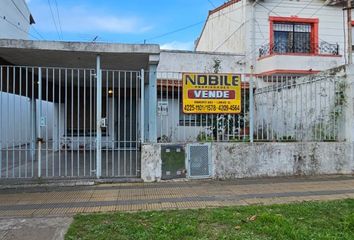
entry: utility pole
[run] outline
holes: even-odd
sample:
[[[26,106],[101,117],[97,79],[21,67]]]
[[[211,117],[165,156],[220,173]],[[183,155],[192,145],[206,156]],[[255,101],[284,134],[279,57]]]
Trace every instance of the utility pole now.
[[[351,1],[353,0],[347,0],[347,9],[346,7],[347,13],[347,23],[348,35],[347,33],[348,39],[348,64],[352,64],[353,62],[352,55],[353,57],[352,50],[352,12],[351,14],[352,9],[352,5]]]

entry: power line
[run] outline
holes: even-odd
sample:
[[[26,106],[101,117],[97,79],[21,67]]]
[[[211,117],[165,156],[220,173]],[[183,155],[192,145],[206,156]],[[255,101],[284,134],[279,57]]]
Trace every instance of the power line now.
[[[216,5],[210,0],[206,0],[215,8],[216,8]]]
[[[213,18],[209,18],[206,20],[202,20],[200,21],[186,26],[169,32],[149,38],[144,40],[144,44],[145,43],[148,41],[156,39],[170,35],[178,32],[183,31],[187,29],[191,28],[206,22],[206,21],[215,19],[216,18],[220,16],[226,16],[226,15],[238,10],[243,6],[240,6],[227,12],[220,14],[222,15],[211,17]],[[237,23],[241,23],[240,22],[233,20],[231,20]]]
[[[314,0],[312,0],[307,4],[296,14],[294,15],[298,16],[301,12],[302,14],[302,11],[308,7]]]
[[[259,2],[257,2],[255,3],[261,6],[267,10],[269,10],[268,14],[271,12],[278,16],[281,16],[279,14],[273,11],[275,8],[271,9],[265,6]]]
[[[278,16],[282,16],[281,15],[273,11],[274,9],[272,10],[266,7],[262,4],[261,5],[258,1],[257,4],[258,4],[264,8],[271,11],[272,12]],[[325,6],[327,5],[325,4],[324,4],[311,15],[310,18],[312,17],[318,12]],[[326,42],[326,41],[320,38],[318,39],[325,42]]]
[[[60,31],[62,40],[63,40],[63,34],[61,22],[60,17],[58,5],[57,0],[53,0],[55,1],[55,4],[57,15],[59,26]]]
[[[7,20],[6,16],[4,16],[0,19],[2,19],[9,24],[21,31],[25,33],[38,40],[40,40],[39,38],[34,35],[33,35],[25,30],[21,28],[16,24],[11,22],[8,20]]]
[[[185,30],[201,24],[205,22],[204,20],[199,22],[180,28],[166,33],[144,40],[147,41],[148,41],[163,37],[182,31],[184,31]]]
[[[20,13],[27,23],[29,23],[30,26],[31,24],[31,22],[30,21],[21,10],[14,1],[15,0],[11,0],[11,1],[15,7]],[[33,30],[37,33],[37,35],[44,40],[45,38],[38,32],[34,26],[32,26]]]
[[[231,35],[227,38],[216,48],[211,52],[215,52],[216,51],[221,47],[235,34],[241,29],[241,27],[245,25],[249,20],[246,21],[239,26]]]
[[[53,12],[52,7],[50,1],[51,0],[49,0],[47,1],[49,6],[52,18],[56,31],[59,38],[60,39],[61,39],[58,29],[55,18]]]

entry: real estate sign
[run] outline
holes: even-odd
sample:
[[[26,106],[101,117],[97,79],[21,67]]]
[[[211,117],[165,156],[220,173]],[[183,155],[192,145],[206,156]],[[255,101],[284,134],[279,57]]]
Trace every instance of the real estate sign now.
[[[214,114],[237,114],[241,112],[241,75],[237,74],[208,74],[186,73],[183,76],[183,112],[188,114],[203,114],[207,113]]]

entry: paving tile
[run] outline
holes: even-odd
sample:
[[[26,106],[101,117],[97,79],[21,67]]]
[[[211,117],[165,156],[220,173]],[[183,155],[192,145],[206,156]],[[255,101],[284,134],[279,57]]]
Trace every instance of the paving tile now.
[[[122,211],[140,211],[166,209],[179,209],[212,207],[257,204],[277,204],[302,201],[308,201],[331,200],[347,198],[354,198],[354,180],[324,180],[312,180],[299,182],[293,181],[275,181],[264,185],[261,181],[248,184],[236,184],[238,181],[230,182],[207,181],[168,183],[154,183],[144,184],[138,183],[103,185],[81,188],[63,189],[59,191],[35,192],[12,193],[0,194],[0,216],[41,216],[52,215],[56,216],[71,215],[78,213]],[[91,206],[95,202],[98,206]]]

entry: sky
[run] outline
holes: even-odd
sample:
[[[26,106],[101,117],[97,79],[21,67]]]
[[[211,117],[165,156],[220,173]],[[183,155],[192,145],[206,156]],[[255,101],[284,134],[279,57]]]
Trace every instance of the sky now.
[[[200,34],[208,14],[208,11],[224,3],[226,0],[26,0],[30,10],[34,18],[36,23],[31,30],[32,36],[42,40],[89,41],[105,42],[120,43],[153,43],[160,44],[162,49],[192,50],[195,41]],[[171,33],[180,29],[184,30]]]

